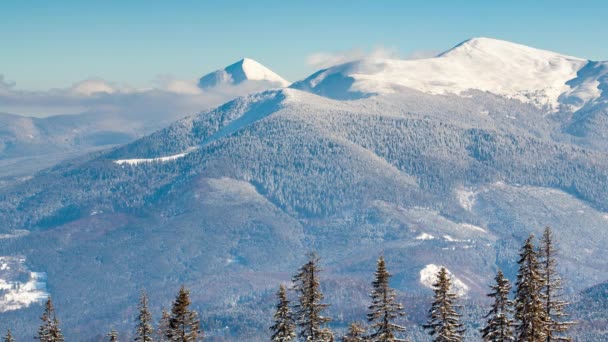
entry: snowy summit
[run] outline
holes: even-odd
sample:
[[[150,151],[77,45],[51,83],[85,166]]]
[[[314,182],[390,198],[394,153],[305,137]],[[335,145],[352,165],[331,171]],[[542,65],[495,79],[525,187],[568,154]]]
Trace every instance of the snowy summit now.
[[[541,107],[547,106],[555,111],[563,104],[574,110],[599,99],[604,100],[608,97],[608,63],[590,61],[505,41],[487,38],[474,38],[465,41],[453,48],[433,58],[415,60],[373,59],[358,60],[319,71],[303,81],[294,84],[295,88],[307,90],[323,95],[336,98],[349,99],[367,96],[371,94],[397,93],[399,88],[409,88],[431,94],[461,94],[470,90],[488,92]]]
[[[199,79],[199,87],[204,89],[224,85],[237,85],[249,81],[258,81],[267,82],[278,87],[287,87],[290,83],[274,72],[258,62],[252,59],[244,58],[243,59],[224,68],[208,74]]]

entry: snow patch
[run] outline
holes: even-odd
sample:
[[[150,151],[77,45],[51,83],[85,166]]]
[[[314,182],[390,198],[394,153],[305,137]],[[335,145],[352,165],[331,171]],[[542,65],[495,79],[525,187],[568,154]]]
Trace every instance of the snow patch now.
[[[436,238],[433,235],[429,234],[423,232],[414,239],[419,240],[432,240]]]
[[[158,162],[160,163],[173,161],[184,157],[190,153],[194,149],[189,149],[188,151],[181,153],[169,156],[153,158],[145,158],[125,159],[115,160],[114,163],[120,165],[126,164],[135,166],[139,164],[145,163],[149,163]]]
[[[487,231],[481,227],[466,223],[461,223],[460,226],[466,229],[470,230],[479,231],[485,233],[487,233]]]
[[[476,200],[477,192],[463,188],[459,188],[457,189],[456,190],[456,194],[458,201],[462,208],[470,212],[471,212],[476,202]]]
[[[0,312],[12,311],[27,307],[35,303],[41,303],[49,297],[46,288],[46,273],[42,272],[30,272],[25,265],[25,258],[21,257],[7,256],[0,256]]]
[[[443,266],[439,265],[432,264],[428,264],[419,272],[420,276],[420,283],[424,286],[432,289],[434,284],[437,279],[437,275]],[[466,295],[469,291],[469,287],[462,281],[455,276],[450,270],[446,268],[448,275],[452,280],[452,290],[456,295],[461,297]]]

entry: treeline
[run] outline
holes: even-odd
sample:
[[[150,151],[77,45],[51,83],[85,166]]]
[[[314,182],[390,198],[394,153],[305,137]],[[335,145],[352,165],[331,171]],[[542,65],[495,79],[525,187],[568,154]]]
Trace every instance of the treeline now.
[[[567,332],[574,322],[569,321],[565,309],[569,304],[562,297],[562,281],[557,271],[556,250],[551,229],[546,227],[537,248],[534,243],[535,236],[531,234],[521,247],[518,262],[519,269],[514,289],[499,269],[487,295],[493,300],[484,325],[480,330],[483,341],[501,342],[510,341],[533,342],[572,341]],[[391,276],[382,255],[378,260],[372,283],[366,323],[353,321],[344,335],[339,338],[327,325],[333,320],[324,313],[329,306],[321,290],[319,258],[316,254],[310,253],[307,261],[292,278],[292,287],[279,286],[270,340],[278,342],[302,341],[311,342],[389,342],[408,341],[406,328],[403,323],[406,312],[403,305],[397,301],[396,292],[389,284]],[[170,311],[163,309],[160,321],[154,328],[146,293],[142,291],[138,312],[134,342],[188,342],[203,341],[204,335],[197,312],[190,309],[189,291],[182,285]],[[431,335],[433,342],[459,342],[464,340],[465,326],[461,319],[459,299],[452,289],[452,279],[446,268],[441,267],[433,284],[433,300],[428,311],[428,321],[422,326]],[[42,323],[35,338],[43,342],[60,342],[65,341],[50,297],[41,316]],[[118,334],[113,328],[107,335],[108,341],[118,342]],[[3,341],[15,342],[9,329]],[[290,301],[288,292],[294,293],[295,300]]]

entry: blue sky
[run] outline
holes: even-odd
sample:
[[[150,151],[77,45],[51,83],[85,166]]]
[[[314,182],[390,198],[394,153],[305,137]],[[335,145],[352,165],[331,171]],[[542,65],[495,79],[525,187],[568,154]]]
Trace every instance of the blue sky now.
[[[100,78],[139,87],[150,86],[160,75],[190,80],[246,56],[256,59],[291,81],[303,78],[316,69],[306,61],[315,53],[338,53],[357,49],[369,51],[378,47],[388,48],[405,57],[412,53],[445,50],[470,37],[484,36],[508,40],[532,46],[596,60],[608,60],[608,1],[355,1],[110,1],[0,1],[0,74],[22,89],[37,90],[66,87],[87,78]]]

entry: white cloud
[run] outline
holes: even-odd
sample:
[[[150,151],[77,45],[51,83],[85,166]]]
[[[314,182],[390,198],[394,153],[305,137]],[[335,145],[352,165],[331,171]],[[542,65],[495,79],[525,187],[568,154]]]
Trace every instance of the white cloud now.
[[[366,51],[361,49],[354,49],[345,51],[331,52],[320,52],[312,54],[307,57],[307,64],[316,68],[326,68],[335,65],[345,63],[350,61],[368,58],[400,58],[397,49],[383,46],[379,46],[370,51]]]
[[[115,92],[118,90],[112,86],[108,83],[103,80],[99,79],[87,79],[89,80],[84,80],[73,85],[71,89],[74,94],[88,96],[93,95],[99,93],[106,93],[110,94]]]
[[[100,115],[108,113],[125,117],[144,117],[148,120],[160,119],[167,120],[174,120],[188,114],[192,114],[211,107],[219,105],[236,97],[267,89],[271,86],[263,82],[248,82],[235,86],[224,86],[207,90],[201,90],[197,85],[197,80],[182,80],[166,75],[157,77],[153,82],[153,87],[145,89],[137,89],[123,84],[119,84],[100,79],[88,79],[78,82],[67,88],[59,88],[42,91],[34,91],[18,89],[15,83],[7,80],[0,74],[0,112],[39,117],[61,114],[96,113]]]
[[[429,58],[437,56],[441,51],[435,50],[415,50],[404,56],[399,53],[398,49],[392,47],[378,46],[370,51],[366,51],[362,49],[353,49],[344,51],[332,52],[319,52],[311,54],[307,57],[307,64],[312,67],[319,69],[323,69],[332,66],[356,60],[365,59],[369,58],[374,59],[419,59]]]

